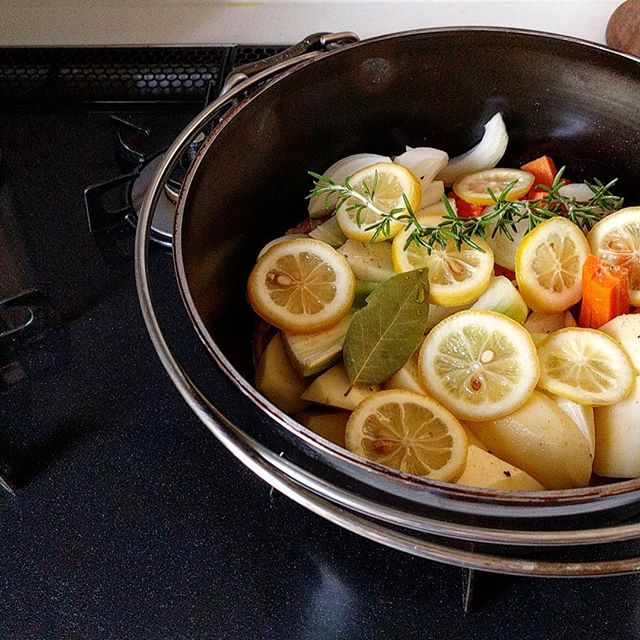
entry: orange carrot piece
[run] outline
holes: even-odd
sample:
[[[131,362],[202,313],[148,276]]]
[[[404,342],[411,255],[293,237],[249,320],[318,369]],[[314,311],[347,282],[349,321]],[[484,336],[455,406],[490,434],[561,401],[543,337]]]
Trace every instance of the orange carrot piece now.
[[[553,159],[545,155],[536,159],[521,166],[521,170],[534,174],[534,183],[533,188],[540,184],[548,186],[552,186],[557,170]]]
[[[468,203],[460,198],[452,191],[448,197],[453,197],[456,204],[456,209],[458,216],[463,218],[480,217],[486,208],[486,205],[479,205]]]
[[[527,193],[526,198],[528,200],[540,200],[545,199],[549,195],[547,191],[533,189]]]
[[[580,313],[579,326],[597,329],[618,315],[629,313],[630,309],[629,296],[629,277],[627,268],[609,264],[604,260],[593,255],[589,255],[583,267],[582,278],[582,301]]]
[[[506,277],[511,281],[515,281],[516,277],[516,273],[495,263],[494,266],[494,276],[498,276],[502,275]]]

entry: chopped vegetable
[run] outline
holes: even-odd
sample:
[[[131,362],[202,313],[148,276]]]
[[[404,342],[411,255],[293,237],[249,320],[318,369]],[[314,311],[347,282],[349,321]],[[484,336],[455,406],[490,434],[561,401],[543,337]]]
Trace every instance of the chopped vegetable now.
[[[531,173],[534,177],[534,189],[539,185],[543,185],[551,187],[558,172],[553,159],[546,155],[544,155],[521,166],[521,170]]]
[[[630,309],[629,296],[629,274],[627,268],[607,263],[605,260],[589,254],[583,267],[582,286],[582,301],[579,322],[579,326],[597,329],[617,316],[628,313]]]
[[[455,202],[457,214],[462,218],[474,218],[482,215],[486,208],[486,205],[472,204],[460,198],[455,192],[452,192],[452,196]]]

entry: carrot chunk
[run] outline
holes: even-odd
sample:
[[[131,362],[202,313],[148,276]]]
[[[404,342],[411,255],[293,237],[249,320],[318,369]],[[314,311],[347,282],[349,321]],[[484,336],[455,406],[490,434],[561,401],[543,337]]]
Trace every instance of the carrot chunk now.
[[[511,281],[515,281],[516,277],[516,273],[495,263],[494,266],[494,276],[498,276],[502,275],[506,277]]]
[[[557,173],[557,169],[553,160],[553,159],[548,156],[544,155],[521,166],[521,170],[534,174],[534,182],[533,191],[537,185],[552,186],[555,177]]]
[[[453,192],[448,196],[454,198],[456,205],[456,209],[458,216],[463,218],[480,217],[486,208],[486,205],[479,205],[468,203],[460,198]]]
[[[589,255],[583,267],[582,276],[582,303],[580,312],[579,327],[598,328],[618,315],[629,313],[630,308],[629,297],[629,277],[628,270],[624,267],[613,265],[593,255]]]

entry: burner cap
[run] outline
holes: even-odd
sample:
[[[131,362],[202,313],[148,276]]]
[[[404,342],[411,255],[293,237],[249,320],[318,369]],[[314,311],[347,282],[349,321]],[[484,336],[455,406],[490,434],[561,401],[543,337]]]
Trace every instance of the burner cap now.
[[[175,213],[175,203],[171,201],[164,189],[159,198],[153,217],[151,228],[152,234],[155,240],[166,246],[170,246],[172,242]],[[131,189],[131,204],[138,215],[141,209],[144,198],[148,190],[152,180],[163,158],[163,154],[149,161],[142,169],[139,175],[135,180]]]

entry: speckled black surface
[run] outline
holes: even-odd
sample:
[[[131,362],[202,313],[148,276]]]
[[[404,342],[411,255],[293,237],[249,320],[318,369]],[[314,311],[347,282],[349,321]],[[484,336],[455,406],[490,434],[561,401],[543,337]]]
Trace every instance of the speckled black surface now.
[[[0,491],[0,640],[124,640],[283,639],[482,638],[631,638],[640,636],[640,577],[625,577],[595,580],[540,580],[482,576],[478,584],[479,611],[463,614],[460,570],[393,552],[339,529],[270,490],[226,452],[188,410],[161,367],[146,333],[138,308],[131,262],[110,265],[96,248],[86,228],[82,187],[118,175],[113,152],[114,136],[104,113],[81,111],[49,115],[16,109],[0,116],[0,230],[13,234],[12,245],[23,248],[15,254],[15,273],[0,273],[0,286],[22,281],[45,292],[62,315],[62,324],[21,353],[28,378],[0,394],[0,456],[17,488],[15,496]],[[156,251],[153,257],[155,273],[172,278],[170,256]],[[168,135],[189,116],[185,112],[158,116]],[[161,302],[165,312],[177,303],[170,287]]]

